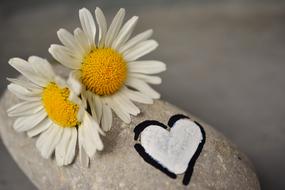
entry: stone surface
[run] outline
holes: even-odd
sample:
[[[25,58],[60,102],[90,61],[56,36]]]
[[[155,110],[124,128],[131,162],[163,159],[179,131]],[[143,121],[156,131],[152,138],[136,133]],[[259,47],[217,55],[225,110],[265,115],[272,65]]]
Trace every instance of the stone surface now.
[[[8,118],[5,110],[18,101],[11,93],[6,91],[1,100],[0,120],[2,126],[0,127],[1,137],[8,150],[19,166],[35,185],[40,189],[193,189],[197,190],[204,189],[229,189],[233,190],[237,189],[249,189],[256,190],[260,189],[258,179],[250,162],[244,154],[239,151],[235,145],[234,145],[221,134],[205,123],[197,119],[203,126],[206,132],[206,142],[202,152],[196,163],[190,184],[187,186],[182,185],[182,181],[183,175],[179,175],[175,180],[168,177],[163,173],[146,163],[138,154],[133,147],[135,143],[133,139],[133,128],[142,121],[148,119],[154,119],[166,123],[171,116],[175,114],[180,113],[190,116],[193,120],[194,117],[186,113],[180,109],[164,101],[157,101],[152,105],[139,105],[142,111],[140,115],[133,118],[132,123],[128,126],[115,117],[112,129],[103,139],[106,148],[101,152],[97,154],[91,162],[91,168],[82,168],[77,157],[72,165],[65,167],[57,167],[54,159],[46,160],[41,157],[35,146],[35,142],[36,138],[30,139],[23,133],[16,133],[12,127],[13,119]]]

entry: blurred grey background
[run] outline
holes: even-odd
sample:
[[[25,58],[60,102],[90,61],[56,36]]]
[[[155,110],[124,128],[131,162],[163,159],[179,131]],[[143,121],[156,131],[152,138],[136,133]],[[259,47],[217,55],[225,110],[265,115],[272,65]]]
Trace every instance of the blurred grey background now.
[[[128,18],[135,14],[141,18],[136,29],[136,33],[152,27],[155,31],[154,36],[160,43],[160,48],[153,53],[148,58],[163,60],[167,64],[168,70],[162,75],[164,83],[156,88],[161,92],[162,98],[190,112],[210,124],[223,133],[235,143],[249,156],[255,166],[263,189],[285,189],[284,170],[285,172],[285,100],[285,2],[274,0],[223,0],[166,1],[160,0],[106,0],[102,1],[68,0],[42,0],[0,0],[0,21],[1,25],[0,34],[0,79],[1,95],[5,90],[7,83],[5,79],[8,76],[16,76],[16,72],[6,64],[8,59],[15,56],[26,58],[31,55],[37,55],[51,59],[47,51],[50,44],[57,42],[56,31],[61,27],[72,30],[79,24],[78,17],[78,8],[86,7],[92,10],[97,6],[101,7],[107,15],[109,21],[120,7],[126,7]],[[35,188],[23,174],[0,142],[0,190],[13,190],[17,189],[30,190]]]

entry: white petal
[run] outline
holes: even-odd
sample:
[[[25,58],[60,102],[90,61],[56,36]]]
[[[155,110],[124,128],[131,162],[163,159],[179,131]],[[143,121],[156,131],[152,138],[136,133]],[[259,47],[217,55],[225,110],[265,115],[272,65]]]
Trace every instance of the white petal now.
[[[105,135],[105,134],[100,128],[97,122],[86,112],[84,120],[84,124],[88,133],[88,134],[93,141],[93,146],[95,146],[97,150],[103,150],[103,144],[100,137],[99,133],[103,135]]]
[[[71,54],[68,49],[67,49],[63,46],[58,45],[56,44],[52,44],[48,50],[49,52],[53,57],[55,59],[62,64],[67,67],[71,69],[80,69],[81,64],[82,60],[78,60],[77,58],[71,56]]]
[[[72,132],[70,141],[69,141],[66,154],[64,162],[65,165],[69,164],[73,161],[75,154],[76,145],[77,141],[77,132],[76,128],[72,128]]]
[[[19,93],[20,94],[22,94],[28,96],[33,96],[40,95],[42,93],[43,89],[42,87],[38,88],[27,88],[25,85],[25,83],[22,83],[17,81],[17,83],[12,83],[8,85],[8,86],[10,85],[12,89],[13,90]]]
[[[61,138],[64,128],[57,126],[54,123],[48,130],[41,134],[36,143],[36,146],[41,153],[42,157],[46,159],[47,159],[51,156],[59,142]]]
[[[74,103],[80,105],[81,105],[81,100],[78,96],[77,94],[76,94],[71,90],[69,94],[68,100],[69,100]]]
[[[126,22],[120,31],[118,35],[115,39],[113,43],[112,42],[112,47],[113,49],[117,49],[128,40],[132,33],[137,23],[138,19],[138,18],[139,17],[135,16],[133,17]]]
[[[139,114],[140,112],[139,108],[131,101],[130,100],[128,97],[123,94],[121,93],[123,92],[119,92],[118,94],[117,92],[116,100],[119,105],[120,103],[122,110],[123,108],[125,112],[130,114],[135,115]]]
[[[122,53],[123,53],[139,43],[148,39],[152,36],[153,32],[153,31],[154,30],[150,29],[137,35],[131,39],[125,44],[118,49],[119,52]]]
[[[104,134],[99,127],[95,120],[93,120],[91,116],[86,112],[81,126],[79,126],[79,133],[81,140],[81,144],[84,149],[89,157],[92,158],[96,152],[96,150],[102,150],[103,148],[103,144],[100,138],[99,133]]]
[[[89,165],[89,158],[85,150],[85,144],[84,135],[85,135],[83,130],[84,126],[85,125],[80,125],[78,128],[78,135],[79,157],[80,161],[83,166],[88,167]]]
[[[129,62],[128,64],[128,68],[129,72],[141,73],[148,74],[154,74],[159,73],[166,70],[166,66],[163,62],[150,60],[148,61],[139,61]]]
[[[119,31],[122,25],[125,14],[125,9],[123,9],[121,8],[117,13],[113,20],[112,21],[110,26],[107,32],[105,42],[105,47],[110,47],[114,39],[116,38]]]
[[[74,128],[64,128],[62,136],[55,150],[55,155],[58,167],[59,166],[61,166],[70,164],[73,160],[75,154],[75,150],[77,137],[77,132],[76,128],[72,127]]]
[[[89,43],[88,39],[86,35],[82,30],[83,29],[77,28],[74,31],[74,36],[77,42],[81,47],[84,51],[84,55],[90,52],[91,50],[91,45]]]
[[[47,60],[37,56],[31,56],[28,58],[28,62],[31,64],[33,64],[33,67],[36,73],[38,73],[40,75],[44,76],[48,81],[52,81],[54,79],[55,75],[55,74],[50,64]]]
[[[96,95],[89,91],[84,91],[82,94],[84,95],[81,97],[86,98],[87,101],[91,111],[91,114],[95,120],[100,121],[98,117],[97,118],[96,107],[94,97]]]
[[[103,47],[106,35],[107,29],[107,24],[106,19],[102,11],[99,7],[96,7],[95,12],[96,19],[98,24],[99,29],[98,44],[98,45],[100,48]]]
[[[88,39],[91,46],[91,47],[95,47],[95,42],[96,28],[93,16],[92,15],[88,9],[84,8],[83,8],[79,10],[79,16],[82,28]]]
[[[46,142],[47,138],[46,137],[52,132],[54,127],[53,122],[50,127],[45,131],[42,133],[41,134],[37,140],[36,145],[36,147],[39,149],[37,150],[41,150],[39,148],[43,147],[43,146],[47,141]]]
[[[33,128],[46,118],[47,114],[46,114],[45,110],[42,110],[37,113],[33,115],[28,116],[20,117],[16,119],[13,125],[13,127],[17,132],[21,132],[29,130]]]
[[[35,71],[32,64],[30,64],[24,60],[19,58],[13,58],[9,60],[9,64],[18,71],[22,74],[28,79],[34,83],[38,85],[43,87],[44,86],[49,82],[48,80],[44,78],[40,75],[36,73],[35,72]]]
[[[54,80],[55,83],[61,88],[67,88],[68,86],[65,79],[64,79],[60,76],[56,76]]]
[[[59,29],[57,33],[59,39],[65,47],[67,47],[72,53],[72,55],[79,59],[83,59],[83,57],[85,53],[84,49],[82,48],[78,42],[71,33],[64,29]]]
[[[81,97],[82,107],[87,108],[87,102],[86,95],[88,91],[87,92],[85,88],[82,88]]]
[[[141,93],[137,91],[134,91],[125,87],[126,88],[122,89],[122,93],[124,94],[130,99],[137,102],[147,104],[153,104],[153,99],[148,96]]]
[[[58,144],[55,149],[55,155],[56,161],[58,166],[62,166],[64,165],[64,161],[66,154],[66,152],[69,140],[70,140],[71,134],[72,133],[70,128],[64,128],[62,136]]]
[[[6,79],[10,82],[26,88],[30,90],[39,90],[43,88],[29,81],[21,79],[12,78],[8,78]]]
[[[99,96],[95,95],[93,95],[94,104],[93,106],[95,107],[96,115],[98,119],[99,123],[101,121],[102,115],[103,109],[102,111],[103,107],[103,104]]]
[[[12,83],[7,86],[8,90],[18,97],[20,99],[28,101],[39,101],[41,100],[41,96],[40,93],[36,92],[33,92],[23,87]]]
[[[158,43],[156,41],[152,40],[146,40],[148,41],[144,41],[138,44],[132,48],[131,48],[127,51],[123,53],[124,57],[126,61],[133,61],[151,52],[157,48],[158,47]]]
[[[92,130],[96,131],[97,133],[105,136],[105,135],[104,131],[100,128],[99,124],[96,120],[95,121],[93,117],[92,119],[92,117],[86,110],[85,114],[86,113],[85,115],[87,115],[89,120],[89,124],[91,124],[88,126],[92,126]]]
[[[128,109],[125,108],[123,104],[120,103],[119,99],[116,99],[118,98],[113,96],[112,98],[112,102],[114,106],[114,108],[117,108],[118,110],[119,111],[114,110],[119,117],[126,123],[129,124],[131,121],[130,112],[129,114]]]
[[[84,113],[86,109],[86,107],[83,107],[81,103],[81,107],[80,105],[78,113],[77,115],[77,119],[78,121],[82,121],[84,114]]]
[[[144,94],[154,99],[158,99],[160,98],[160,94],[153,89],[146,83],[144,81],[137,79],[133,78],[129,80],[127,80],[126,84],[131,87],[138,90],[139,91]]]
[[[113,118],[112,117],[112,113],[111,109],[108,105],[104,104],[102,108],[103,111],[102,116],[101,122],[102,128],[104,131],[108,131],[110,130],[112,126],[112,122]]]
[[[102,98],[96,95],[92,94],[89,98],[89,102],[91,110],[92,116],[101,124],[102,128],[104,131],[108,131],[111,127],[112,123],[112,113],[111,109],[108,105],[104,103]]]
[[[79,133],[81,134],[82,142],[82,146],[84,149],[89,158],[91,158],[95,155],[96,151],[96,145],[94,145],[93,141],[89,136],[89,132],[86,127],[86,124],[84,124],[79,127],[80,128]]]
[[[79,82],[80,78],[80,74],[77,70],[73,70],[75,71],[71,71],[69,74],[69,77],[67,81],[67,83],[72,91],[77,95],[79,95],[81,91],[82,87],[82,85],[80,81]]]
[[[92,115],[95,119],[96,120],[99,122],[101,121],[102,113],[102,103],[99,96],[96,95],[89,91],[86,92],[86,93],[89,104],[91,111]]]
[[[129,73],[128,76],[129,77],[131,78],[132,77],[143,80],[144,81],[151,84],[161,84],[162,81],[160,77],[156,76],[151,76],[143,74],[135,73]]]
[[[110,98],[106,98],[106,100],[108,103],[108,104],[114,111],[118,117],[126,123],[130,123],[131,121],[130,115],[128,113],[124,112],[124,110],[120,107],[122,106],[118,104],[117,101],[115,101],[114,97]]]
[[[92,93],[88,91],[87,94],[87,98],[90,108],[92,116],[96,119],[94,120],[100,121],[100,117],[99,119],[96,112],[96,106],[94,98],[94,96],[95,95],[91,94]]]
[[[86,105],[85,107],[85,102],[82,101],[82,97],[81,99],[78,95],[79,94],[75,94],[74,91],[71,90],[69,94],[68,100],[79,106],[79,109],[77,115],[77,119],[78,121],[82,121],[83,116],[85,111]]]
[[[40,122],[37,126],[28,131],[27,134],[29,137],[33,137],[41,133],[46,130],[52,125],[52,121],[49,118],[45,118],[44,120]]]
[[[45,108],[42,105],[41,101],[29,102],[25,101],[23,102],[22,102],[13,106],[7,110],[8,116],[12,117],[17,116],[23,116],[35,114],[39,112],[41,110]]]

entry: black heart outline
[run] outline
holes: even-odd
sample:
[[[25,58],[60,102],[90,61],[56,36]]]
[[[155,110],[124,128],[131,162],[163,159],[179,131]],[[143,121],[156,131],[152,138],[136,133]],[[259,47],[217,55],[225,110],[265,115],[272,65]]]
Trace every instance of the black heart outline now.
[[[194,120],[194,121],[190,119],[190,117],[181,114],[177,114],[172,116],[171,116],[168,122],[168,124],[169,128],[172,128],[177,121],[181,119],[186,119],[186,118],[192,121],[196,124],[197,124],[201,131],[202,135],[202,140],[199,144],[196,151],[189,162],[183,178],[183,183],[184,185],[188,185],[190,183],[191,177],[193,173],[194,166],[201,152],[206,141],[206,135],[204,130],[201,124]],[[144,148],[140,143],[136,143],[134,146],[135,149],[142,158],[148,163],[159,170],[164,173],[171,178],[176,179],[177,175],[161,165],[148,154],[146,153]],[[146,128],[151,125],[156,125],[161,127],[165,129],[168,129],[168,127],[164,124],[158,121],[154,120],[145,120],[136,126],[133,131],[134,131],[135,135],[134,134],[134,139],[136,142],[139,138],[140,133]]]

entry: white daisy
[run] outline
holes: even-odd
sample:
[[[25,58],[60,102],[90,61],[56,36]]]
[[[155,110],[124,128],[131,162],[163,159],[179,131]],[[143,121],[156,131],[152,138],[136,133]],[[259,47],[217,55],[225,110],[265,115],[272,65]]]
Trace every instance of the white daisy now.
[[[132,17],[122,26],[125,13],[125,9],[120,9],[107,30],[107,25],[105,17],[101,9],[97,8],[95,10],[96,19],[99,30],[98,39],[95,41],[96,29],[94,18],[88,9],[84,8],[79,11],[79,16],[82,28],[75,28],[73,35],[64,29],[60,29],[57,33],[59,38],[63,45],[58,45],[54,44],[48,49],[52,56],[63,65],[73,70],[71,76],[82,83],[83,88],[82,94],[87,100],[90,106],[92,115],[100,122],[103,130],[107,131],[111,128],[112,122],[112,110],[126,123],[130,123],[131,119],[130,115],[138,115],[140,111],[133,101],[148,104],[152,104],[154,99],[160,98],[160,94],[151,88],[148,84],[161,84],[161,78],[156,76],[151,76],[151,74],[156,74],[166,70],[165,64],[159,61],[151,60],[136,61],[141,57],[149,53],[157,48],[158,44],[155,40],[149,39],[152,34],[152,30],[148,30],[135,36],[130,39],[132,33],[138,20],[137,16]]]
[[[27,61],[19,58],[13,58],[9,60],[9,64],[22,74],[26,80],[18,79],[7,79],[12,83],[8,85],[8,89],[20,99],[23,101],[7,110],[9,116],[13,117],[17,117],[13,125],[14,129],[19,132],[26,131],[29,137],[40,135],[36,142],[36,146],[44,158],[50,158],[54,151],[56,161],[59,166],[71,164],[75,156],[75,152],[77,141],[78,143],[81,161],[84,161],[87,165],[89,162],[89,158],[92,158],[97,150],[103,150],[103,145],[99,135],[103,133],[96,121],[85,111],[86,105],[78,96],[78,92],[74,92],[69,86],[71,83],[79,89],[79,83],[75,84],[71,78],[66,82],[62,79],[56,76],[50,64],[44,59],[32,55]]]

